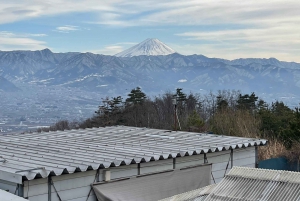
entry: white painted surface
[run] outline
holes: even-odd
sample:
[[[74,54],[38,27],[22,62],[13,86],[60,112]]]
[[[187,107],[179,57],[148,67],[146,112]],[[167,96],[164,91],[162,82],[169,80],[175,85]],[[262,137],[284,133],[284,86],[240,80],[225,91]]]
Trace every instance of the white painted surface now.
[[[105,170],[104,173],[104,181],[110,181],[111,179],[111,174],[110,170]]]
[[[91,188],[91,184],[94,182],[96,174],[95,170],[90,171],[56,176],[52,177],[55,187],[63,201],[85,201]],[[230,151],[207,153],[208,163],[212,163],[212,173],[216,183],[220,182],[224,175],[228,173],[231,168]],[[28,196],[30,201],[42,201],[48,199],[48,183],[47,179],[36,179],[34,180],[24,182],[24,197]],[[253,147],[242,149],[237,149],[233,151],[233,165],[236,166],[255,167],[255,148]],[[140,174],[145,174],[173,169],[173,159],[166,159],[164,160],[152,161],[148,163],[140,163]],[[109,168],[111,179],[130,177],[138,174],[138,164],[133,164],[131,165],[127,165]],[[204,154],[181,157],[176,158],[175,168],[178,169],[190,166],[199,165],[204,163]],[[52,186],[52,201],[59,201],[56,192]],[[97,180],[102,182],[104,179],[104,169],[100,170],[100,174]],[[88,201],[96,201],[96,198],[92,190]],[[214,183],[213,178],[211,178],[211,183]],[[12,187],[15,189],[16,185]]]
[[[138,174],[138,168],[137,170],[138,165],[137,164],[133,164],[131,165],[127,165],[116,167],[110,168],[111,173],[111,177],[112,181],[114,179],[120,178],[133,176]]]
[[[227,151],[215,152],[206,154],[208,163],[212,163],[212,169],[211,184],[218,183],[223,178],[225,173],[229,171],[231,168],[231,164],[230,155],[231,151],[229,150]],[[226,172],[226,168],[227,166],[227,171]],[[227,165],[227,163],[228,164],[228,168]]]
[[[3,180],[15,183],[22,184],[22,176],[17,174],[4,171],[0,171],[0,180]]]
[[[48,194],[48,188],[47,179],[38,179],[34,180],[26,181],[24,183],[23,194],[24,198],[29,197],[29,198],[36,195],[47,194]]]
[[[91,188],[91,184],[95,181],[96,171],[91,171],[77,173],[57,176],[53,176],[52,179],[55,187],[59,195],[63,201],[78,201],[80,200],[85,201]],[[48,179],[37,179],[33,180],[24,182],[24,197],[29,197],[29,201],[39,201],[48,200]],[[51,190],[51,201],[59,201],[57,194],[52,185]],[[95,201],[96,199],[94,195],[93,190],[90,194],[89,201]],[[99,178],[102,178],[102,175],[100,174]]]
[[[233,166],[250,167],[256,168],[255,167],[255,147],[249,147],[247,148],[237,149],[233,151],[233,160],[234,158]]]
[[[14,194],[16,189],[17,185],[16,183],[8,182],[9,181],[0,180],[0,189],[7,191],[8,190],[9,192]]]
[[[197,155],[181,157],[176,158],[176,163],[175,168],[178,169],[185,167],[199,165],[204,163],[204,154],[199,154],[201,155]]]
[[[212,184],[220,182],[226,173],[227,174],[231,169],[230,149],[229,151],[215,152],[211,153],[207,153],[207,158],[209,163],[212,163],[212,173],[211,182]],[[255,147],[246,147],[248,148],[234,149],[233,152],[233,166],[250,167],[255,167]]]
[[[166,159],[164,160],[153,161],[146,163],[141,163],[140,166],[140,174],[145,174],[150,173],[163,171],[173,169],[173,159]]]
[[[13,194],[0,189],[0,200],[3,201],[26,201],[24,198],[17,196]]]

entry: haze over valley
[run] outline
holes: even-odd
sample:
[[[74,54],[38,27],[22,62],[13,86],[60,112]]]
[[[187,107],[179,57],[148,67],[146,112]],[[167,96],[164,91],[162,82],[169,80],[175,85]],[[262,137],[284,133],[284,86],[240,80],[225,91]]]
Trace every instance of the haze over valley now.
[[[212,91],[227,89],[241,90],[242,94],[254,92],[268,102],[279,100],[284,102],[293,107],[298,105],[300,94],[300,63],[280,61],[274,58],[262,59],[249,58],[245,59],[228,60],[219,58],[210,58],[203,55],[183,55],[157,39],[147,39],[139,44],[113,56],[99,54],[74,52],[64,53],[54,53],[48,49],[33,51],[0,51],[0,87],[1,99],[0,128],[2,132],[11,132],[17,130],[29,129],[33,130],[38,126],[46,126],[63,119],[72,120],[81,120],[92,116],[97,109],[101,102],[101,98],[120,96],[126,96],[132,88],[139,86],[151,98],[167,91],[174,92],[176,88],[182,88],[187,93],[192,92],[204,95]]]

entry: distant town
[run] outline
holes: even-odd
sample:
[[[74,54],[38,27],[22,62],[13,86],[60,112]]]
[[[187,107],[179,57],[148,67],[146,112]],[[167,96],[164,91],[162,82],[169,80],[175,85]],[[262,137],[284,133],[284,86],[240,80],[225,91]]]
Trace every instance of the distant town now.
[[[55,123],[60,120],[80,121],[81,120],[92,116],[97,109],[102,97],[101,94],[90,92],[88,94],[81,90],[74,88],[70,90],[64,87],[52,89],[48,87],[46,91],[43,86],[32,85],[30,90],[28,90],[24,87],[22,92],[19,93],[1,92],[1,96],[0,103],[1,107],[0,116],[0,130],[1,134],[5,134],[28,131],[34,131],[40,127],[48,126]]]

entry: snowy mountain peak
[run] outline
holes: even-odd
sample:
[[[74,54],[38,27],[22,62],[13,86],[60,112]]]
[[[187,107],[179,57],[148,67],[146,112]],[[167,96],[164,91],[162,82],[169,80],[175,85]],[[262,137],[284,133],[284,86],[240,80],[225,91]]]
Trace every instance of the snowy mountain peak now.
[[[115,56],[120,57],[130,57],[144,55],[148,55],[146,56],[153,55],[167,55],[175,53],[176,51],[171,48],[157,39],[153,38],[149,38],[138,44],[134,46],[115,55]]]

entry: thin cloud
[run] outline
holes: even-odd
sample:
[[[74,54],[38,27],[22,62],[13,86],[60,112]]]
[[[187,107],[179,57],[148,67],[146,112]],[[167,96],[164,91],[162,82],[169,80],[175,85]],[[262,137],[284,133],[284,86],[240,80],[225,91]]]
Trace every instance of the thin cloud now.
[[[245,25],[254,25],[267,26],[271,24],[284,23],[282,22],[291,21],[298,22],[300,14],[299,15],[300,2],[292,0],[281,1],[275,0],[271,2],[260,1],[221,1],[217,0],[205,1],[194,0],[186,1],[172,0],[174,1],[155,1],[138,1],[122,2],[118,4],[112,5],[115,8],[113,12],[107,11],[99,15],[99,19],[93,22],[97,24],[104,24],[114,26],[140,26],[175,25],[179,26],[196,25],[218,25],[222,24]]]
[[[98,1],[98,0],[75,1],[69,0],[57,0],[41,1],[37,0],[25,1],[11,0],[8,2],[0,1],[0,13],[1,15],[0,24],[40,17],[60,15],[71,13],[86,13],[91,14],[89,18],[85,19],[86,23],[97,24],[108,26],[120,27],[141,26],[149,28],[167,28],[170,26],[176,26],[184,29],[188,26],[189,30],[195,29],[195,31],[184,32],[178,33],[178,37],[186,40],[188,44],[178,48],[174,46],[180,52],[190,53],[192,49],[197,53],[207,54],[209,56],[223,57],[232,58],[248,56],[282,56],[281,58],[289,60],[294,59],[298,61],[299,49],[299,43],[300,5],[300,1],[292,0],[277,0],[267,1],[247,0],[249,1],[212,0],[208,1],[204,0],[167,0],[163,1],[157,0],[133,0],[129,1],[123,0]],[[109,52],[113,52],[114,49],[123,49],[127,45],[118,44],[105,47],[100,51]],[[56,31],[65,32],[71,32],[70,27],[63,26]],[[198,31],[202,29],[210,30],[206,32]],[[79,29],[77,26],[72,29]],[[185,48],[187,45],[191,49]]]
[[[3,38],[8,38],[13,37],[16,35],[14,33],[6,31],[0,31],[0,37]]]
[[[55,31],[63,33],[68,33],[79,30],[79,27],[78,26],[66,25],[64,26],[62,26],[56,27]]]
[[[224,53],[220,55],[228,54],[228,53],[234,56],[238,55],[241,57],[249,57],[252,55],[258,56],[261,55],[265,57],[275,57],[279,56],[289,60],[293,59],[298,60],[297,56],[300,52],[300,39],[299,35],[300,29],[299,27],[293,27],[293,25],[285,24],[287,25],[280,25],[282,26],[261,28],[246,29],[228,30],[214,31],[192,32],[186,32],[175,35],[180,36],[187,40],[188,44],[189,40],[194,41],[198,41],[202,47],[204,46],[208,49],[202,49],[202,53],[205,54],[205,53],[212,56],[216,56],[216,52],[220,53],[222,52]],[[291,55],[288,58],[287,55]],[[292,32],[289,30],[293,30]]]
[[[134,42],[121,42],[119,43],[115,43],[115,45],[135,45],[139,43]]]
[[[114,55],[121,52],[130,47],[137,44],[136,42],[121,42],[117,43],[108,45],[101,49],[86,51],[87,52],[91,52],[96,54],[113,55]]]
[[[202,0],[168,0],[164,1],[156,0],[147,0],[143,1],[133,0],[132,1],[118,0],[103,1],[100,3],[96,0],[77,1],[65,0],[50,0],[46,2],[36,0],[20,2],[16,0],[12,0],[8,3],[0,2],[0,13],[2,17],[0,23],[5,23],[44,16],[50,16],[78,12],[93,13],[95,17],[91,18],[89,22],[91,23],[115,26],[134,26],[165,25],[195,25],[227,23],[234,24],[249,24],[259,22],[265,24],[281,22],[291,19],[298,21],[299,17],[300,1],[290,0],[281,1],[277,0],[271,1],[260,1],[252,0],[246,1],[212,0],[208,1]]]
[[[0,34],[0,49],[5,51],[18,50],[38,50],[47,48],[46,43],[46,42],[38,40],[30,39],[32,38],[25,37],[25,34],[21,35],[16,34],[11,32],[3,31],[1,31]]]
[[[45,37],[49,35],[45,34],[29,34],[30,36],[35,37]]]
[[[75,1],[71,0],[50,0],[46,1],[34,0],[26,1],[12,0],[8,1],[10,2],[4,1],[0,1],[0,13],[1,15],[0,24],[7,23],[24,20],[26,19],[35,18],[43,16],[49,16],[58,15],[75,12],[90,12],[109,11],[113,11],[114,7],[110,6],[119,1],[114,0],[106,1],[108,2],[103,1],[100,3],[96,0]]]
[[[87,52],[91,52],[97,54],[110,55],[114,55],[118,53],[123,51],[123,49],[124,51],[123,46],[117,45],[108,45],[110,46],[106,46],[102,49],[94,50],[85,51]]]

